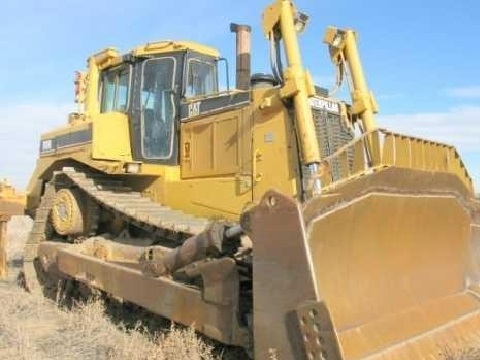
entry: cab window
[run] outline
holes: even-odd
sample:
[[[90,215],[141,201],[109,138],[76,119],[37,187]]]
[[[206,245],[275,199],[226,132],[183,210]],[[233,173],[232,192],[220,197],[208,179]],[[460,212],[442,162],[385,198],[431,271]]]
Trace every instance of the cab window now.
[[[215,61],[196,58],[190,58],[188,61],[187,72],[187,76],[185,96],[188,97],[192,97],[208,95],[218,93],[218,81]]]
[[[165,57],[146,60],[143,64],[142,71],[142,79],[141,98],[142,106],[141,119],[142,157],[149,159],[167,159],[171,157],[173,149],[174,121],[175,115],[174,93],[173,89],[174,85],[176,59],[172,57]]]
[[[130,80],[130,67],[128,66],[105,71],[102,75],[101,80],[101,113],[116,111],[121,112],[126,112],[128,107]]]

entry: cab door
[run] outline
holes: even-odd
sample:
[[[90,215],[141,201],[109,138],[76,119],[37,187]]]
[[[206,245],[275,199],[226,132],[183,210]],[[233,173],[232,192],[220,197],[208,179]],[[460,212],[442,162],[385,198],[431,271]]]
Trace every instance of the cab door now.
[[[146,59],[137,65],[137,70],[133,112],[132,113],[132,147],[134,160],[149,163],[154,163],[175,165],[179,162],[177,158],[178,148],[176,131],[177,126],[179,95],[177,90],[181,80],[181,74],[182,58],[177,55],[165,55],[165,56]]]
[[[93,142],[92,151],[92,158],[99,160],[108,160],[131,161],[130,130],[128,115],[131,107],[131,87],[133,76],[133,68],[131,64],[128,63],[103,71],[100,80],[100,113],[93,120],[92,125],[92,138]]]

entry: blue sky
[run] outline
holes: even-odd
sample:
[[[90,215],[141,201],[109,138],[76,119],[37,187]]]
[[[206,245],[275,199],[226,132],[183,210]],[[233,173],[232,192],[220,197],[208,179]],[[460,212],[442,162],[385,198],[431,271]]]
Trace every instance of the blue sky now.
[[[154,0],[123,1],[63,0],[2,0],[2,21],[0,25],[0,111],[2,124],[0,131],[0,177],[8,177],[17,187],[24,188],[34,167],[40,133],[65,123],[67,112],[73,108],[73,72],[84,67],[87,56],[107,46],[115,46],[124,51],[144,42],[162,39],[179,39],[199,41],[217,47],[234,65],[234,39],[228,28],[230,22],[249,23],[253,28],[253,71],[268,71],[267,45],[261,30],[261,13],[268,2],[245,0],[241,2],[231,0],[215,1],[211,0],[171,2]],[[458,148],[470,171],[480,185],[480,69],[478,65],[480,24],[476,15],[480,12],[480,2],[472,0],[453,1],[437,0],[412,1],[346,0],[297,0],[297,7],[310,15],[310,24],[300,38],[305,64],[321,86],[332,87],[334,73],[322,40],[324,29],[329,25],[354,28],[359,33],[360,49],[369,84],[380,105],[379,124],[390,129],[450,143]]]

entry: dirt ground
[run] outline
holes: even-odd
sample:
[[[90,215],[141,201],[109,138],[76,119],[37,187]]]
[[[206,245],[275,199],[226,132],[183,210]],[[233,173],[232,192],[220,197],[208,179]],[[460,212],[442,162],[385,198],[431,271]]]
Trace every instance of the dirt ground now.
[[[14,217],[9,224],[7,232],[8,240],[8,250],[9,275],[6,280],[0,280],[0,359],[50,360],[79,359],[136,359],[207,360],[218,359],[222,357],[213,353],[213,347],[199,338],[192,329],[174,328],[169,324],[155,332],[149,331],[140,323],[133,326],[117,322],[109,315],[104,301],[98,300],[76,305],[67,311],[60,307],[53,301],[28,293],[17,284],[17,278],[22,265],[23,247],[26,237],[31,226],[31,219],[24,217]]]

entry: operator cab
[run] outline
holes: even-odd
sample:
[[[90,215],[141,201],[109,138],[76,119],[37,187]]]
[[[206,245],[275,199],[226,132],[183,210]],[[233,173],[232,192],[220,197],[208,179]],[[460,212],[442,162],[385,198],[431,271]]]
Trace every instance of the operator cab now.
[[[201,110],[198,101],[219,94],[218,75],[217,67],[219,55],[215,49],[189,42],[179,42],[165,41],[141,46],[116,61],[112,61],[113,65],[101,69],[99,95],[101,113],[116,112],[126,113],[130,119],[131,145],[134,160],[150,163],[178,164],[177,136],[179,123],[185,108],[188,116],[200,114]],[[197,103],[188,112],[189,106],[196,99]]]

